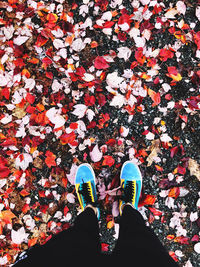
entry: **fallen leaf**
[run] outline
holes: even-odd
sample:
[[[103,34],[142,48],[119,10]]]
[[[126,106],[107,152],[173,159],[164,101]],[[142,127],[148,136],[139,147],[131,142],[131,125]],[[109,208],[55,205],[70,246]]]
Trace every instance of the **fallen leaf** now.
[[[190,172],[190,175],[192,175],[196,176],[199,181],[200,181],[200,166],[194,159],[190,158],[188,162],[188,168]]]
[[[46,159],[45,157],[45,162],[49,168],[52,166],[57,166],[55,161],[56,157],[56,155],[55,155],[51,152],[49,150],[45,153]]]
[[[105,69],[109,68],[109,64],[107,62],[102,56],[98,56],[98,58],[97,56],[94,62],[94,67],[97,69]]]
[[[10,210],[3,210],[5,211],[1,211],[0,214],[0,219],[4,221],[4,223],[9,224],[13,223],[12,222],[12,219],[16,217],[14,213]]]
[[[151,152],[147,158],[148,159],[146,159],[148,163],[147,166],[151,166],[160,151],[160,141],[161,140],[157,139],[152,141],[152,145],[147,149],[147,151],[150,150]]]

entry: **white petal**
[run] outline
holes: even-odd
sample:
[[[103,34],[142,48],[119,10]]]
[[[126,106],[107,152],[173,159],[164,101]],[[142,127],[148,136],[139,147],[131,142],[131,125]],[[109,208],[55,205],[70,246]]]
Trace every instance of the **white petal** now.
[[[176,5],[178,12],[184,15],[185,15],[186,10],[186,6],[184,2],[182,1],[178,1],[176,4]]]
[[[148,134],[146,136],[147,139],[150,140],[154,140],[155,134],[151,133],[153,132],[148,132]]]
[[[96,162],[100,161],[103,155],[103,153],[99,150],[98,145],[95,145],[95,146],[91,152],[90,153],[91,160],[94,162]]]
[[[58,55],[59,55],[63,58],[66,59],[67,57],[67,52],[66,48],[63,48],[59,50]]]
[[[18,155],[15,161],[15,163],[16,167],[20,167],[23,171],[25,171],[29,165],[29,163],[33,162],[33,159],[31,155],[27,153],[22,153],[23,157],[22,161],[20,158],[20,155]]]
[[[87,109],[87,106],[83,104],[78,104],[74,106],[75,110],[71,113],[77,116],[79,118],[80,118],[84,117]]]
[[[13,43],[19,46],[26,42],[30,37],[24,36],[19,36],[15,38],[14,38],[13,42],[15,42]]]
[[[85,46],[85,45],[81,38],[77,38],[74,42],[73,40],[72,46],[71,44],[72,49],[78,52],[79,52],[86,47]]]
[[[93,80],[94,80],[94,76],[91,74],[87,73],[86,72],[82,78],[84,81],[89,82]]]
[[[89,121],[91,122],[93,119],[95,115],[95,113],[90,109],[88,109],[86,113]]]
[[[34,88],[35,84],[35,80],[31,78],[27,79],[26,79],[24,88],[29,88],[27,89],[32,90]]]
[[[112,106],[118,106],[120,108],[124,105],[125,99],[123,95],[119,94],[115,95],[112,99],[112,100],[110,104]]]
[[[139,1],[143,4],[141,5],[145,5],[144,6],[149,4],[150,0],[141,0]]]
[[[164,142],[169,142],[173,140],[167,135],[169,134],[162,134],[160,138],[161,141]]]
[[[64,40],[58,39],[54,39],[53,44],[56,49],[59,49],[65,47],[65,45],[63,41]]]
[[[0,74],[0,86],[2,86],[2,87],[7,85],[9,81],[10,80],[6,79],[6,77],[2,74]]]
[[[146,41],[144,37],[135,37],[134,39],[136,47],[144,47],[146,42]]]
[[[194,249],[196,253],[200,254],[200,242],[199,242],[194,245]]]
[[[67,177],[67,178],[72,185],[75,185],[75,177],[78,166],[74,164],[72,164],[70,171],[70,173],[66,175]]]
[[[117,51],[119,51],[117,55],[119,58],[123,58],[126,62],[127,61],[129,57],[130,57],[132,52],[130,51],[132,50],[127,47],[121,47],[117,49],[119,50]]]
[[[106,11],[108,12],[104,12],[101,18],[102,20],[106,20],[110,21],[112,19],[112,15],[111,11]]]
[[[52,84],[52,89],[54,93],[55,93],[61,90],[63,86],[62,85],[62,84],[57,81],[59,80],[54,79],[53,83]]]
[[[12,115],[5,114],[5,118],[4,116],[0,121],[1,123],[6,124],[12,121]]]
[[[16,231],[12,229],[11,234],[11,238],[12,242],[16,244],[20,244],[24,241],[26,241],[29,234],[26,234],[25,231],[24,227],[22,227]]]
[[[191,212],[190,217],[190,221],[193,222],[197,220],[198,218],[198,213],[196,212]]]
[[[200,21],[200,6],[197,6],[195,14],[199,21]]]
[[[125,78],[119,77],[117,72],[112,72],[114,73],[109,73],[106,78],[106,81],[108,85],[112,88],[119,88],[121,83],[125,80],[123,79]]]

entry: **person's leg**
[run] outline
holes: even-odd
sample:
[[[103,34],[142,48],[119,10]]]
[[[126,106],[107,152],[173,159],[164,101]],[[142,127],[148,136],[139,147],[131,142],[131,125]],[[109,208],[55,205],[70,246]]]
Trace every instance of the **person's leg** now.
[[[79,260],[80,262],[88,265],[90,261],[90,257],[97,258],[99,259],[100,251],[100,245],[99,234],[98,221],[100,217],[100,211],[97,205],[96,183],[95,178],[95,174],[91,166],[91,165],[85,163],[80,165],[77,170],[75,178],[75,187],[80,206],[83,212],[78,216],[75,222],[73,227],[56,235],[49,241],[43,246],[36,247],[29,252],[30,257],[28,257],[22,262],[25,264],[31,261],[32,267],[34,263],[39,266],[50,266],[55,267],[56,265],[63,266],[67,266],[72,260],[76,261]],[[31,266],[29,265],[18,265],[21,266]]]
[[[118,266],[123,260],[130,261],[133,266],[155,266],[159,267],[178,266],[169,255],[151,228],[146,226],[145,222],[142,216],[137,209],[138,209],[138,205],[142,187],[142,176],[139,168],[134,162],[128,161],[123,164],[121,171],[120,178],[120,183],[123,194],[119,203],[119,209],[121,217],[120,220],[120,224],[119,237],[115,248],[113,252],[113,259]]]
[[[146,226],[145,221],[139,211],[135,209],[129,205],[125,205],[123,209],[122,215],[120,219],[120,224],[119,237],[115,247],[113,253],[114,260],[118,263],[124,260],[137,263],[139,263],[134,266],[156,266],[163,267],[178,266],[178,264],[171,258],[163,245],[150,227]]]
[[[88,257],[90,254],[94,258],[99,258],[100,252],[100,246],[99,233],[98,220],[96,215],[94,211],[91,207],[87,207],[82,213],[78,215],[73,226],[52,237],[45,245],[33,247],[28,253],[28,257],[23,260],[18,262],[15,266],[18,267],[32,266],[35,264],[42,267],[46,266],[50,267],[61,266],[69,266],[69,262],[80,260],[83,264],[88,262]]]

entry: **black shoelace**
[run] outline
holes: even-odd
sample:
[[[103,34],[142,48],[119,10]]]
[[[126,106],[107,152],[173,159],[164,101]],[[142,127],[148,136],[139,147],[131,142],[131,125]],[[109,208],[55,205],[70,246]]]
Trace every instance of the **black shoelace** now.
[[[131,204],[135,194],[135,187],[133,181],[126,181],[126,184],[124,188],[123,189],[124,181],[122,184],[122,194],[121,199],[127,203],[127,202],[131,202]]]
[[[89,183],[82,183],[80,187],[79,188],[79,193],[82,194],[83,199],[85,203],[90,204],[91,204],[96,207],[98,204],[98,202],[97,201],[93,202],[92,197],[92,193],[90,188]]]

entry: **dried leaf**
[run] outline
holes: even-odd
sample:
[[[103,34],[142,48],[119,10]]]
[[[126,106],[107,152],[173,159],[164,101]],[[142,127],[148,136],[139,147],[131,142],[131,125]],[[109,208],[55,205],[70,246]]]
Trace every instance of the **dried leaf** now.
[[[199,181],[200,181],[200,165],[195,160],[190,158],[188,162],[188,168],[190,172],[190,175],[192,175],[196,176]]]

